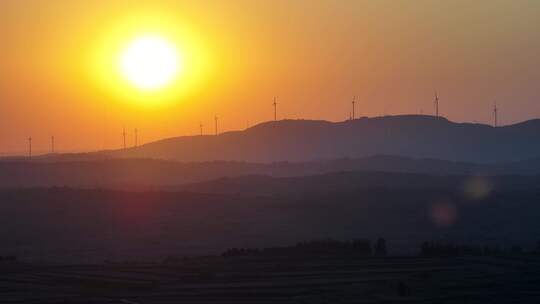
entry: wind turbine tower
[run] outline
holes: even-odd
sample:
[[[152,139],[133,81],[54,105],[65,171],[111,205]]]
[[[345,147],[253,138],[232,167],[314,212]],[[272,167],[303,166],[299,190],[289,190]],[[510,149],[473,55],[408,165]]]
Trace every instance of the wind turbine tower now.
[[[439,93],[435,92],[435,99],[434,103],[435,107],[435,116],[438,117],[439,117],[439,99],[438,94]]]
[[[494,103],[493,113],[494,117],[494,127],[498,127],[498,110],[497,105],[498,104]]]
[[[274,97],[273,105],[274,109],[274,121],[277,121],[277,106],[276,97]]]
[[[28,137],[28,155],[30,159],[32,156],[32,137]]]
[[[51,136],[51,153],[54,154],[55,152],[55,137],[53,136]]]
[[[135,147],[139,146],[138,145],[138,130],[136,127],[134,130],[135,139],[134,137],[135,142],[134,143]]]
[[[216,114],[214,118],[215,122],[215,135],[218,135],[218,118]]]
[[[355,118],[355,106],[356,102],[355,100],[356,96],[354,96],[352,100],[352,120],[356,119]]]
[[[204,135],[203,134],[203,125],[201,121],[199,125],[200,131],[200,136]]]
[[[125,151],[126,147],[126,133],[125,128],[124,126],[122,134],[123,136],[123,148]]]

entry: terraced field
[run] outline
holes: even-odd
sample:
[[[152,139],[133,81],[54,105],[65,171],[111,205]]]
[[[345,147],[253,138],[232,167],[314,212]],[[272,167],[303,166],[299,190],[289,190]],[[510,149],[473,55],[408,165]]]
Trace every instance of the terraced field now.
[[[371,258],[344,256],[299,256],[289,257],[267,256],[243,257],[204,257],[174,260],[166,263],[147,264],[141,263],[61,266],[42,266],[11,262],[0,262],[0,296],[2,303],[160,303],[334,303],[540,303],[540,255],[516,255],[515,256],[446,258],[402,257]]]

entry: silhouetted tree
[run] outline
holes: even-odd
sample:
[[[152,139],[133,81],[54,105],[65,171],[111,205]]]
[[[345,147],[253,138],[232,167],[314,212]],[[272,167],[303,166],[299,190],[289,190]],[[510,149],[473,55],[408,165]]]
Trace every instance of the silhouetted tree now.
[[[385,256],[387,255],[387,251],[386,242],[384,238],[379,238],[376,243],[375,247],[374,252],[376,256]]]
[[[332,255],[336,254],[347,255],[357,255],[368,256],[372,255],[372,248],[370,240],[358,239],[351,241],[341,241],[330,239],[323,239],[321,240],[315,240],[304,242],[299,242],[293,246],[281,247],[275,247],[265,248],[261,250],[248,248],[231,248],[222,253],[222,257],[241,256],[268,255]],[[377,247],[380,255],[386,255],[386,245],[384,239],[379,239]]]
[[[474,256],[491,255],[495,255],[500,253],[499,249],[495,248],[476,246],[458,245],[450,243],[442,243],[433,241],[422,243],[420,247],[422,255],[431,256]]]
[[[523,252],[523,251],[522,247],[518,245],[514,245],[513,247],[512,245],[511,252],[513,254],[522,254]]]
[[[260,253],[258,249],[246,248],[232,248],[227,250],[221,255],[224,257],[243,256],[254,256],[259,254]]]
[[[0,261],[10,261],[12,262],[17,261],[17,257],[15,256],[0,256]]]
[[[398,295],[401,297],[405,297],[409,296],[411,292],[410,291],[409,287],[402,281],[399,282],[398,291]]]
[[[371,242],[370,240],[360,239],[356,239],[358,240],[354,240],[352,245],[356,253],[360,254],[361,255],[372,255],[372,249]]]

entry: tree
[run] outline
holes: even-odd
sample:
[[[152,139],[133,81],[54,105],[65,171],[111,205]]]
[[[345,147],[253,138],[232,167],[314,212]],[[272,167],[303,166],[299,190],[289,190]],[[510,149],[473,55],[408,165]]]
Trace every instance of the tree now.
[[[385,256],[387,255],[387,251],[386,242],[384,238],[379,238],[376,243],[374,251],[376,256]]]

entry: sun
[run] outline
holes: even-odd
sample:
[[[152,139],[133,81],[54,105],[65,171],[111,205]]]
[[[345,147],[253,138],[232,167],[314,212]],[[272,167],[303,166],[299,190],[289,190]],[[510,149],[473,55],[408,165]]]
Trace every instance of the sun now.
[[[166,13],[158,12],[151,14],[146,12],[125,17],[110,24],[106,24],[100,33],[96,33],[93,37],[90,46],[85,48],[86,60],[84,60],[88,75],[97,92],[102,92],[112,101],[124,104],[129,107],[144,108],[158,108],[186,101],[207,88],[208,82],[215,79],[216,64],[214,51],[210,49],[205,35],[200,35],[191,25],[180,22],[176,16],[170,16]]]
[[[180,54],[172,43],[159,36],[147,35],[136,38],[130,42],[120,54],[119,63],[120,72],[127,81],[134,86],[142,90],[156,90],[164,87],[170,84],[177,77],[181,70],[182,64]]]

